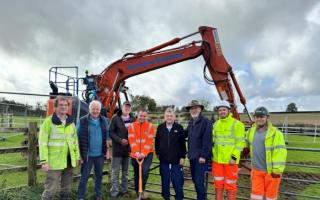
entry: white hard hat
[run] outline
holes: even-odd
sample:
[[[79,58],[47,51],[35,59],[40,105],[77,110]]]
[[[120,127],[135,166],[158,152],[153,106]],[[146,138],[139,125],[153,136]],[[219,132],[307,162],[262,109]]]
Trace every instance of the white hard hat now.
[[[222,100],[222,102],[221,100],[217,106],[217,108],[224,107],[229,108],[227,109],[231,109],[229,102],[225,100]]]

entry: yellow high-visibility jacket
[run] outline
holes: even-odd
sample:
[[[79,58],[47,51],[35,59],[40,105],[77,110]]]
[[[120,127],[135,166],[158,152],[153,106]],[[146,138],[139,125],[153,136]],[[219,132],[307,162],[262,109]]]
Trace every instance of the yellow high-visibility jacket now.
[[[220,119],[214,124],[213,133],[213,141],[214,145],[212,151],[213,158],[212,160],[220,164],[228,164],[232,157],[236,158],[236,162],[238,165],[240,158],[240,154],[243,149],[245,145],[245,131],[244,124],[237,120],[232,117],[232,113],[230,113],[229,116],[224,119]]]
[[[77,162],[80,158],[79,148],[78,141],[75,124],[73,122],[71,117],[67,117],[65,126],[63,125],[59,118],[54,114],[46,118],[43,123],[41,127],[38,139],[39,145],[39,155],[41,164],[45,163],[49,163],[49,170],[58,170],[67,168],[67,160],[68,154],[70,154],[72,167],[76,167]]]
[[[280,174],[284,172],[285,166],[286,161],[287,153],[284,137],[282,132],[272,125],[272,123],[268,122],[266,135],[265,140],[266,155],[267,173],[275,173]],[[246,141],[248,146],[250,146],[250,155],[252,159],[252,144],[256,130],[256,124],[252,124],[254,125],[247,131],[246,136]]]

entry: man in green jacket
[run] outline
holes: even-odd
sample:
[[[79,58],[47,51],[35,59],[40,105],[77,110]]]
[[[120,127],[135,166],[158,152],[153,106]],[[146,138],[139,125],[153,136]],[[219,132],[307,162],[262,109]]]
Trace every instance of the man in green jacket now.
[[[66,200],[70,198],[72,175],[73,177],[72,168],[77,166],[80,161],[80,156],[76,128],[72,118],[67,115],[69,103],[67,97],[58,96],[54,101],[55,112],[53,115],[46,118],[41,127],[38,140],[39,144],[39,150],[40,162],[42,166],[42,170],[46,172],[45,188],[41,198],[44,200],[52,200],[58,187],[60,185],[60,200]]]
[[[214,144],[212,149],[213,153],[212,174],[213,174],[215,191],[215,200],[223,200],[223,193],[225,189],[226,191],[228,200],[235,200],[236,196],[237,188],[236,183],[238,179],[238,165],[240,158],[240,154],[245,144],[245,131],[244,124],[236,119],[232,117],[232,113],[230,111],[231,108],[229,102],[225,101],[221,101],[217,107],[218,111],[219,119],[214,125],[213,132],[213,142]]]
[[[261,199],[273,200],[277,199],[278,191],[281,179],[281,175],[284,171],[285,167],[287,152],[284,138],[282,132],[273,126],[269,120],[269,114],[268,110],[264,107],[259,107],[254,111],[254,116],[255,122],[252,127],[248,130],[246,135],[247,143],[250,147],[251,161],[252,165],[251,178],[251,182],[252,186],[250,199],[253,200],[263,200]]]

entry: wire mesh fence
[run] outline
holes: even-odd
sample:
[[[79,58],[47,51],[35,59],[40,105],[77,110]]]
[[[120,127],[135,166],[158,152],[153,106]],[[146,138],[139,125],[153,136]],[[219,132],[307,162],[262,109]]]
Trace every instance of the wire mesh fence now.
[[[41,123],[46,114],[46,103],[49,97],[45,96],[21,95],[16,94],[16,95],[4,93],[0,93],[0,128],[13,128],[26,127],[28,126],[28,122],[32,121],[36,121]]]

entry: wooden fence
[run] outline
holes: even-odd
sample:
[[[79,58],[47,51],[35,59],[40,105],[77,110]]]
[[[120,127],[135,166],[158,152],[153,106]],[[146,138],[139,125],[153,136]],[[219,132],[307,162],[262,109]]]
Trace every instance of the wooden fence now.
[[[27,133],[28,139],[28,144],[27,146],[8,148],[0,148],[0,154],[13,153],[22,152],[26,152],[27,154],[27,166],[21,166],[13,167],[2,169],[0,169],[0,174],[10,172],[27,171],[28,176],[28,186],[34,186],[36,183],[36,170],[41,167],[37,165],[37,157],[38,153],[37,142],[37,137],[38,127],[36,122],[30,122],[28,128],[26,129],[22,129]]]

